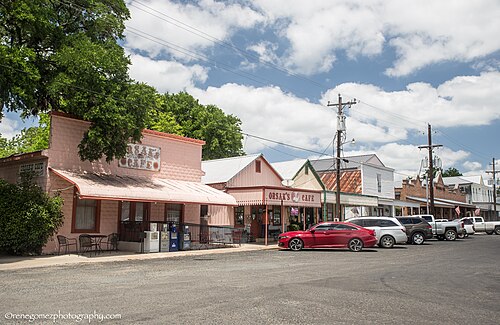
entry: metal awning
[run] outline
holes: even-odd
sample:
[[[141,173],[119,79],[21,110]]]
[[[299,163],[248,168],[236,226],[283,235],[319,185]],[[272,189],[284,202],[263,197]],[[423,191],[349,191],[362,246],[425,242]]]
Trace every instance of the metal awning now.
[[[237,206],[236,201],[234,197],[202,183],[158,178],[149,178],[120,175],[102,174],[83,172],[68,171],[48,168],[55,174],[76,186],[80,198],[85,199],[121,200],[128,201],[155,202],[169,202]]]
[[[360,194],[340,192],[340,201],[341,205],[352,206],[378,207],[378,198],[374,196],[369,196]],[[335,204],[336,202],[336,193],[331,191],[326,191],[326,203],[330,203]]]

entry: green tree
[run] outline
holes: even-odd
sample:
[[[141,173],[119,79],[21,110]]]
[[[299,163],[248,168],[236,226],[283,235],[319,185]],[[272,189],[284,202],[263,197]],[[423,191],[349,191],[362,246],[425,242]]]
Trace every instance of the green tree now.
[[[129,78],[128,71],[129,59],[125,56],[124,49],[116,42],[123,37],[124,21],[129,18],[129,12],[123,0],[76,0],[72,1],[60,0],[3,0],[0,4],[0,105],[10,111],[20,112],[24,118],[53,110],[66,112],[92,122],[91,127],[82,140],[79,147],[80,158],[92,161],[105,156],[107,161],[123,156],[126,151],[126,144],[130,138],[134,141],[140,140],[140,131],[144,128],[148,105],[154,105],[154,98],[149,96],[155,91],[144,84],[138,84]]]
[[[0,179],[0,226],[0,250],[16,255],[25,255],[40,254],[44,245],[45,245],[50,237],[54,235],[63,222],[62,205],[62,200],[59,196],[54,197],[50,197],[39,187],[33,184],[29,175],[23,175],[22,181],[18,184],[10,184]]]
[[[203,159],[205,160],[237,156],[243,154],[242,146],[241,121],[236,117],[232,115],[227,115],[219,108],[214,105],[202,105],[193,97],[184,91],[177,94],[163,94],[158,96],[158,106],[156,110],[150,110],[149,115],[149,128],[159,131],[173,133],[199,139],[204,140],[206,143],[203,149]]]
[[[0,158],[9,156],[16,153],[23,153],[36,151],[46,149],[48,148],[50,127],[50,119],[47,113],[39,114],[39,125],[23,129],[20,134],[9,140],[5,138],[0,138]]]
[[[459,170],[453,167],[449,167],[451,168],[446,169],[442,174],[443,177],[460,176],[462,176],[462,173],[459,172]]]

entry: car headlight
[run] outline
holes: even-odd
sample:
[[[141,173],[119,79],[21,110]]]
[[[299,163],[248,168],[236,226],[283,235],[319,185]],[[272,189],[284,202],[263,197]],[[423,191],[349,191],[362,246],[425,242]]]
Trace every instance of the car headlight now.
[[[290,237],[285,235],[283,236],[278,236],[278,238],[279,240],[288,238]]]

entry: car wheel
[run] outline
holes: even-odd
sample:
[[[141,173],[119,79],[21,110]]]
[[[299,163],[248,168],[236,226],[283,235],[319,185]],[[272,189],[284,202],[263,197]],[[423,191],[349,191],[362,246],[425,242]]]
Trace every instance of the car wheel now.
[[[442,241],[446,238],[442,235],[438,235],[437,238],[439,241]]]
[[[293,251],[298,251],[302,250],[303,246],[303,242],[301,239],[297,238],[294,238],[290,240],[289,244],[289,248]]]
[[[456,236],[460,239],[463,239],[469,236],[467,235],[466,231],[465,231],[461,233]]]
[[[380,247],[385,248],[392,248],[394,245],[395,241],[393,237],[389,235],[384,235],[380,240],[379,245]]]
[[[412,234],[412,243],[418,245],[420,245],[424,243],[425,239],[424,235],[420,232],[414,232],[416,233]]]
[[[357,252],[361,251],[363,247],[363,241],[357,238],[353,238],[348,242],[348,246],[349,250],[353,252]]]
[[[492,235],[493,233],[493,231],[486,231],[487,236],[488,235]]]
[[[500,235],[500,227],[496,227],[494,231],[494,232],[496,235]]]
[[[445,232],[445,236],[446,240],[451,241],[452,241],[456,240],[457,236],[457,232],[454,230],[452,229],[450,229]]]

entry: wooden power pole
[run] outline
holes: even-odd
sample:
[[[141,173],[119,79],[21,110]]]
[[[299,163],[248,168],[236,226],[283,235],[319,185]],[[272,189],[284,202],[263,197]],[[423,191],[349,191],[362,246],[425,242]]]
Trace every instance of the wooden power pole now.
[[[435,217],[434,196],[433,180],[434,176],[433,173],[434,169],[433,158],[432,153],[433,155],[433,149],[437,147],[441,147],[443,145],[433,145],[432,142],[432,133],[431,126],[432,125],[428,124],[428,144],[426,145],[419,146],[418,148],[423,149],[421,148],[426,148],[428,149],[429,159],[429,164],[427,182],[427,187],[429,191],[430,207],[430,214],[434,215]]]
[[[343,108],[346,106],[350,107],[352,105],[357,103],[356,99],[346,102],[342,102],[342,98],[340,94],[338,96],[338,103],[334,104],[328,102],[327,106],[335,106],[338,108],[337,117],[337,130],[336,163],[336,205],[335,214],[339,221],[343,221],[342,212],[341,214],[340,193],[341,191],[340,186],[340,162],[341,158],[340,155],[342,144],[342,134],[346,131],[345,124],[345,116],[343,113]]]

